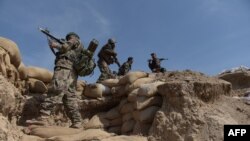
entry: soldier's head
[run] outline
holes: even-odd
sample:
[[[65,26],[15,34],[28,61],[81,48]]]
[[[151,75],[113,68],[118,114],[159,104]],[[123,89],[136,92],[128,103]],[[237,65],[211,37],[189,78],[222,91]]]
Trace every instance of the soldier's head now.
[[[151,57],[154,58],[156,58],[156,53],[151,53]]]
[[[70,32],[65,36],[67,37],[65,37],[67,41],[71,39],[71,38],[75,38],[80,39],[80,37],[74,32]]]
[[[108,38],[108,44],[109,44],[113,47],[115,47],[115,44],[116,42],[114,38],[110,38],[109,40]]]
[[[128,57],[127,62],[131,63],[132,65],[133,61],[133,57]]]

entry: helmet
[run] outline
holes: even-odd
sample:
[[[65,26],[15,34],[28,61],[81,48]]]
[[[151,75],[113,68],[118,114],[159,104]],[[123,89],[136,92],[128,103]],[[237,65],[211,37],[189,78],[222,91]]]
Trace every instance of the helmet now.
[[[116,42],[114,38],[110,38],[109,40],[108,38],[108,43],[113,44],[117,43]]]
[[[74,32],[69,32],[66,36],[66,40],[69,40],[69,37],[73,35],[74,36],[78,38],[79,39],[81,38]]]
[[[128,61],[133,60],[133,57],[128,57]]]
[[[156,54],[155,53],[151,53],[151,56],[155,56]]]

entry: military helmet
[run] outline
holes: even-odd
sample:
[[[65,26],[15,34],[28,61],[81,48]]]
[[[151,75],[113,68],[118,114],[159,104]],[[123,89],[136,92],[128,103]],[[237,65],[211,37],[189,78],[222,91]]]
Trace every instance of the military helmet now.
[[[69,40],[69,37],[73,35],[74,36],[78,38],[79,39],[81,38],[74,32],[69,32],[66,36],[66,40]]]
[[[116,42],[114,38],[110,38],[109,40],[108,38],[108,43],[113,44],[117,43]]]
[[[155,53],[151,53],[151,56],[155,56],[157,54]]]
[[[128,61],[133,60],[133,57],[128,57]]]

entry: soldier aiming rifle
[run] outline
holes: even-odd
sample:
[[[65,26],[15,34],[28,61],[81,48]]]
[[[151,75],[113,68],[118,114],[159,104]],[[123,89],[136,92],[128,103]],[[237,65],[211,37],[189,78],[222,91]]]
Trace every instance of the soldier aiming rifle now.
[[[165,60],[169,60],[166,58],[157,58],[157,57],[155,53],[151,53],[151,59],[148,60],[148,65],[151,71],[155,73],[162,72],[166,72],[166,69],[162,67],[161,66],[161,61]]]

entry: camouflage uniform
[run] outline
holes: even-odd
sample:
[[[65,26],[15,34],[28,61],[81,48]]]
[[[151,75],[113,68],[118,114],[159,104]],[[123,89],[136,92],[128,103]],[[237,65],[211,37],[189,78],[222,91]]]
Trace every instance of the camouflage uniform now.
[[[48,96],[45,100],[41,105],[41,108],[40,113],[43,115],[50,115],[54,108],[54,105],[62,100],[67,115],[70,119],[72,123],[72,127],[73,125],[81,123],[81,115],[80,115],[78,106],[77,99],[75,92],[78,75],[74,68],[73,67],[73,61],[76,51],[80,51],[82,48],[82,46],[79,40],[74,40],[70,39],[65,43],[61,46],[58,47],[59,52],[58,50],[56,57],[55,64],[54,73],[51,84],[51,88],[49,90]]]
[[[120,75],[124,75],[128,73],[131,69],[133,61],[132,63],[132,59],[134,58],[130,57],[129,57],[127,61],[124,63],[123,64],[119,69],[118,73],[119,77]]]
[[[161,62],[162,60],[158,58],[157,58],[155,53],[153,53],[151,54],[152,58],[152,59],[149,60],[148,65],[152,72],[156,73],[159,72],[165,72],[166,70],[166,69],[161,67]]]
[[[114,63],[114,60],[117,54],[114,50],[115,45],[108,42],[106,45],[104,45],[98,54],[99,60],[97,61],[99,69],[100,69],[101,74],[98,79],[97,82],[103,81],[103,80],[111,78],[115,78],[115,76],[112,72],[109,67],[109,65]]]

